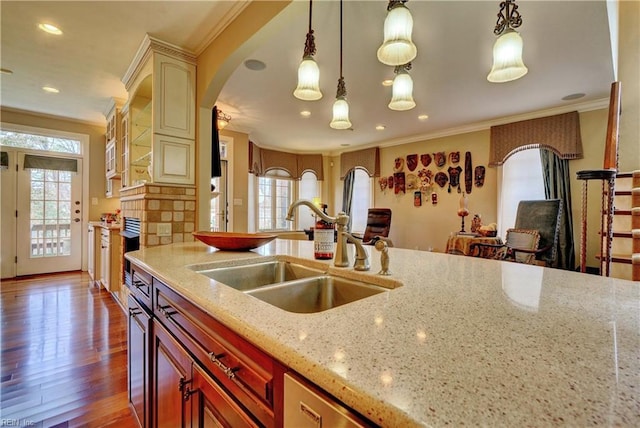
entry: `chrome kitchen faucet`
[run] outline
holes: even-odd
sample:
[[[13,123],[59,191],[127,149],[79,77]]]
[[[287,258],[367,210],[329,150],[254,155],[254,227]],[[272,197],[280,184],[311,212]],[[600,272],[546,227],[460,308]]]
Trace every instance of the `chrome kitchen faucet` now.
[[[349,263],[346,245],[348,240],[356,246],[356,252],[354,264],[354,269],[360,271],[368,271],[370,267],[367,251],[362,244],[361,240],[355,237],[345,230],[349,221],[349,216],[342,211],[338,213],[337,217],[331,217],[322,212],[312,201],[300,199],[294,202],[289,206],[288,213],[286,219],[292,222],[294,214],[294,210],[301,205],[307,206],[317,215],[327,222],[337,224],[338,239],[334,262],[335,267],[348,267]]]

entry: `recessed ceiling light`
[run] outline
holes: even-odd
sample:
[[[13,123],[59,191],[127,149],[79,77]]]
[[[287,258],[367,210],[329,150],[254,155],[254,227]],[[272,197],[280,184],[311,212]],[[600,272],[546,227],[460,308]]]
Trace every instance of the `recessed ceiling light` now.
[[[13,74],[13,71],[9,69],[1,68],[0,69],[0,73],[9,75]]]
[[[561,99],[566,101],[570,100],[575,100],[583,97],[587,94],[581,93],[576,93],[565,96]]]
[[[340,146],[344,147],[348,147],[351,145],[348,143],[341,143]]]
[[[38,28],[47,33],[55,35],[59,35],[63,34],[62,30],[61,30],[57,27],[55,25],[44,23],[40,23],[39,25],[38,23]]]
[[[383,80],[382,83],[383,86],[392,86],[393,84],[393,79],[385,79],[387,80]]]
[[[375,129],[379,131],[384,130],[386,127],[383,125],[376,125]]]
[[[49,93],[59,93],[60,91],[56,88],[49,86],[44,86],[43,85],[42,90]]]
[[[246,68],[254,71],[258,71],[263,70],[266,68],[266,64],[263,62],[259,60],[253,59],[249,59],[243,62]]]
[[[300,115],[306,118],[306,117],[310,117],[311,113],[311,112],[307,110],[304,110],[300,112]]]
[[[430,117],[426,114],[422,114],[418,116],[418,119],[422,121],[426,120]]]

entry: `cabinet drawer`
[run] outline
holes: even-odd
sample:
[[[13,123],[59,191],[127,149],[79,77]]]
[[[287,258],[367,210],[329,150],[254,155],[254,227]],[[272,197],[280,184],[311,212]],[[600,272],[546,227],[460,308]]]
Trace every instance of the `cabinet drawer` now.
[[[152,275],[133,264],[131,265],[132,281],[130,288],[132,293],[140,302],[144,304],[149,311],[153,308],[152,301]]]
[[[154,314],[166,327],[189,351],[207,371],[265,426],[274,426],[274,403],[280,402],[283,367],[269,356],[233,332],[202,310],[159,281],[154,278]]]

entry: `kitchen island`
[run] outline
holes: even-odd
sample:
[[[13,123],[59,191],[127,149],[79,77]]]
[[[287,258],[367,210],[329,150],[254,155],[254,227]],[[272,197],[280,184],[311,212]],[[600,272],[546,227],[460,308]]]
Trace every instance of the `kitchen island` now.
[[[395,248],[389,248],[391,276],[376,275],[380,268],[380,253],[368,246],[372,270],[358,273],[351,268],[334,268],[329,261],[313,260],[313,242],[278,239],[254,251],[239,253],[218,251],[199,242],[145,248],[125,255],[241,336],[377,424],[390,427],[460,425],[509,426],[590,425],[640,426],[640,283],[519,264]],[[305,314],[287,312],[195,272],[193,267],[210,267],[242,264],[257,258],[290,260],[328,269],[332,273],[366,280],[387,287],[389,291],[319,313]],[[349,245],[350,258],[353,262],[353,245]]]

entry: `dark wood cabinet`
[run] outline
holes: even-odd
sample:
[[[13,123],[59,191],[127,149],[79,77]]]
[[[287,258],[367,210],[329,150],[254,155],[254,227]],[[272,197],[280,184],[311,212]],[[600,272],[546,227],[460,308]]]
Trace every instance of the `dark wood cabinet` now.
[[[255,427],[278,428],[284,426],[284,378],[288,368],[252,343],[237,334],[212,315],[132,262],[132,283],[127,285],[131,292],[129,299],[129,402],[142,428],[157,427],[179,428],[186,427]]]
[[[152,378],[153,411],[152,418],[154,427],[182,428],[191,426],[192,400],[190,399],[193,392],[192,384],[193,380],[191,371],[192,359],[180,345],[164,328],[158,321],[154,320],[153,324],[154,336],[154,370]]]
[[[154,315],[194,358],[203,370],[218,384],[261,425],[268,427],[279,426],[281,419],[281,408],[283,377],[286,368],[269,355],[236,334],[207,313],[163,283],[153,278]]]
[[[150,350],[151,338],[151,317],[147,310],[133,297],[129,295],[128,302],[128,362],[129,402],[138,421],[141,427],[146,428],[150,427],[150,405],[149,370],[151,366],[151,354]]]
[[[260,426],[251,418],[249,414],[245,411],[201,368],[197,365],[193,365],[193,387],[195,391],[193,406],[193,427],[202,428],[213,428],[226,427],[230,428],[243,427],[256,427]]]

